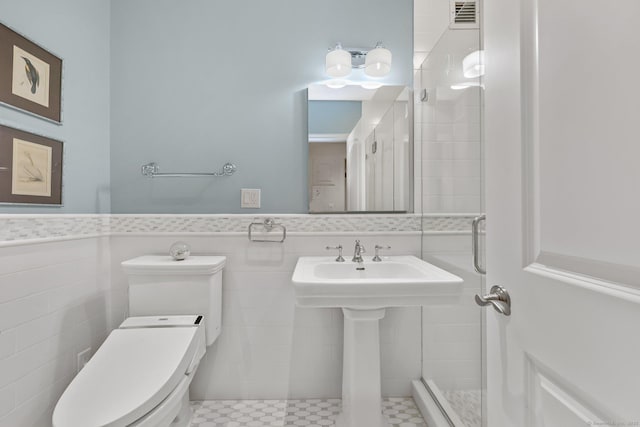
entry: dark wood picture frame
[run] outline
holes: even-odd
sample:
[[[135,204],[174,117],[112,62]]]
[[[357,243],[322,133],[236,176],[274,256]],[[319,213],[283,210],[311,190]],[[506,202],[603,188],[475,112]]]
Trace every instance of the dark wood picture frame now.
[[[0,103],[5,105],[43,118],[58,124],[62,124],[62,76],[63,60],[52,53],[6,26],[0,23]]]
[[[64,142],[6,126],[0,124],[0,204],[22,204],[35,205],[62,206],[63,149]]]

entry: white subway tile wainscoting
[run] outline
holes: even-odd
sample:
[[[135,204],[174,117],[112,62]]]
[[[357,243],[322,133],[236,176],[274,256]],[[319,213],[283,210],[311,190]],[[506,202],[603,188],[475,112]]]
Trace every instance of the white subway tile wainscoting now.
[[[217,341],[209,348],[199,367],[191,389],[191,397],[196,400],[263,399],[315,399],[338,398],[341,394],[343,320],[339,310],[296,308],[290,279],[298,256],[327,254],[324,246],[342,244],[347,254],[358,237],[368,249],[379,244],[391,245],[388,255],[405,254],[421,256],[422,223],[432,231],[435,241],[446,241],[449,234],[463,238],[470,216],[366,215],[345,216],[273,215],[289,229],[285,243],[257,243],[248,241],[246,228],[250,222],[264,220],[265,215],[0,215],[0,427],[50,425],[51,414],[57,400],[76,373],[78,353],[88,348],[94,353],[112,329],[118,326],[128,314],[128,285],[120,264],[124,260],[150,253],[166,253],[173,242],[180,240],[190,243],[194,254],[225,255],[228,261],[223,274],[223,330]],[[382,391],[384,396],[402,397],[411,396],[410,383],[421,376],[421,308],[398,309],[389,309],[381,324]]]
[[[110,285],[109,240],[106,236],[45,243],[0,247],[0,427],[51,426],[51,413],[57,400],[76,373],[76,355],[89,347],[93,353],[99,347],[113,327],[111,315],[112,294]]]
[[[353,245],[354,237],[327,233],[303,236],[288,236],[284,243],[251,243],[245,235],[193,236],[176,234],[170,236],[149,234],[145,236],[115,235],[111,237],[112,256],[111,261],[114,318],[124,318],[127,305],[127,280],[119,264],[124,260],[148,253],[163,253],[178,239],[191,244],[193,254],[223,255],[228,259],[223,273],[222,332],[216,342],[207,350],[191,387],[191,398],[198,400],[310,398],[340,397],[341,393],[343,322],[340,309],[313,309],[296,307],[291,278],[298,256],[326,254],[325,246],[341,244],[349,250]],[[420,377],[420,308],[389,309],[381,324],[382,391],[385,396],[410,396],[410,381]],[[382,242],[391,246],[390,254],[420,255],[420,237],[392,234],[376,235],[372,233],[360,237],[365,246],[371,248]]]

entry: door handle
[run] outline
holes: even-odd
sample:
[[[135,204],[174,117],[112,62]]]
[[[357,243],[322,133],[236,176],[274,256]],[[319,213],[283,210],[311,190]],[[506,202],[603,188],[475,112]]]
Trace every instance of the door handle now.
[[[480,265],[479,256],[479,222],[486,220],[486,216],[484,214],[474,218],[472,222],[472,244],[473,264],[475,271],[480,274],[485,275],[487,271]]]
[[[496,311],[508,317],[511,313],[511,300],[509,294],[506,289],[498,285],[494,285],[491,289],[489,294],[483,296],[475,295],[475,300],[478,305],[483,306],[492,305]]]

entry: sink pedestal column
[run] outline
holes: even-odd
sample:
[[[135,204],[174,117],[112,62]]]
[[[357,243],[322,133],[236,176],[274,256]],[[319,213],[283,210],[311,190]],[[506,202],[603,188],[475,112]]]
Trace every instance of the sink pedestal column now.
[[[335,427],[389,427],[390,425],[382,413],[379,320],[385,316],[385,308],[357,310],[343,307],[344,321],[343,379],[342,386],[342,412],[337,419]]]

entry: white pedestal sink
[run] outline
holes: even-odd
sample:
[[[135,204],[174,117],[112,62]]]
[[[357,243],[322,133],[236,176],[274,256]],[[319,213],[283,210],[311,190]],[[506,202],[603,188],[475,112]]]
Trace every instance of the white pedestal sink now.
[[[366,261],[361,265],[365,270],[357,270],[358,264],[349,261],[337,263],[333,257],[300,257],[294,271],[292,281],[294,285],[297,304],[302,307],[329,308],[342,308],[344,316],[344,349],[342,397],[342,411],[337,420],[336,427],[388,427],[389,423],[382,414],[381,399],[379,320],[383,318],[387,307],[402,307],[449,303],[454,303],[461,296],[463,280],[456,276],[413,256],[388,256],[380,262]]]

